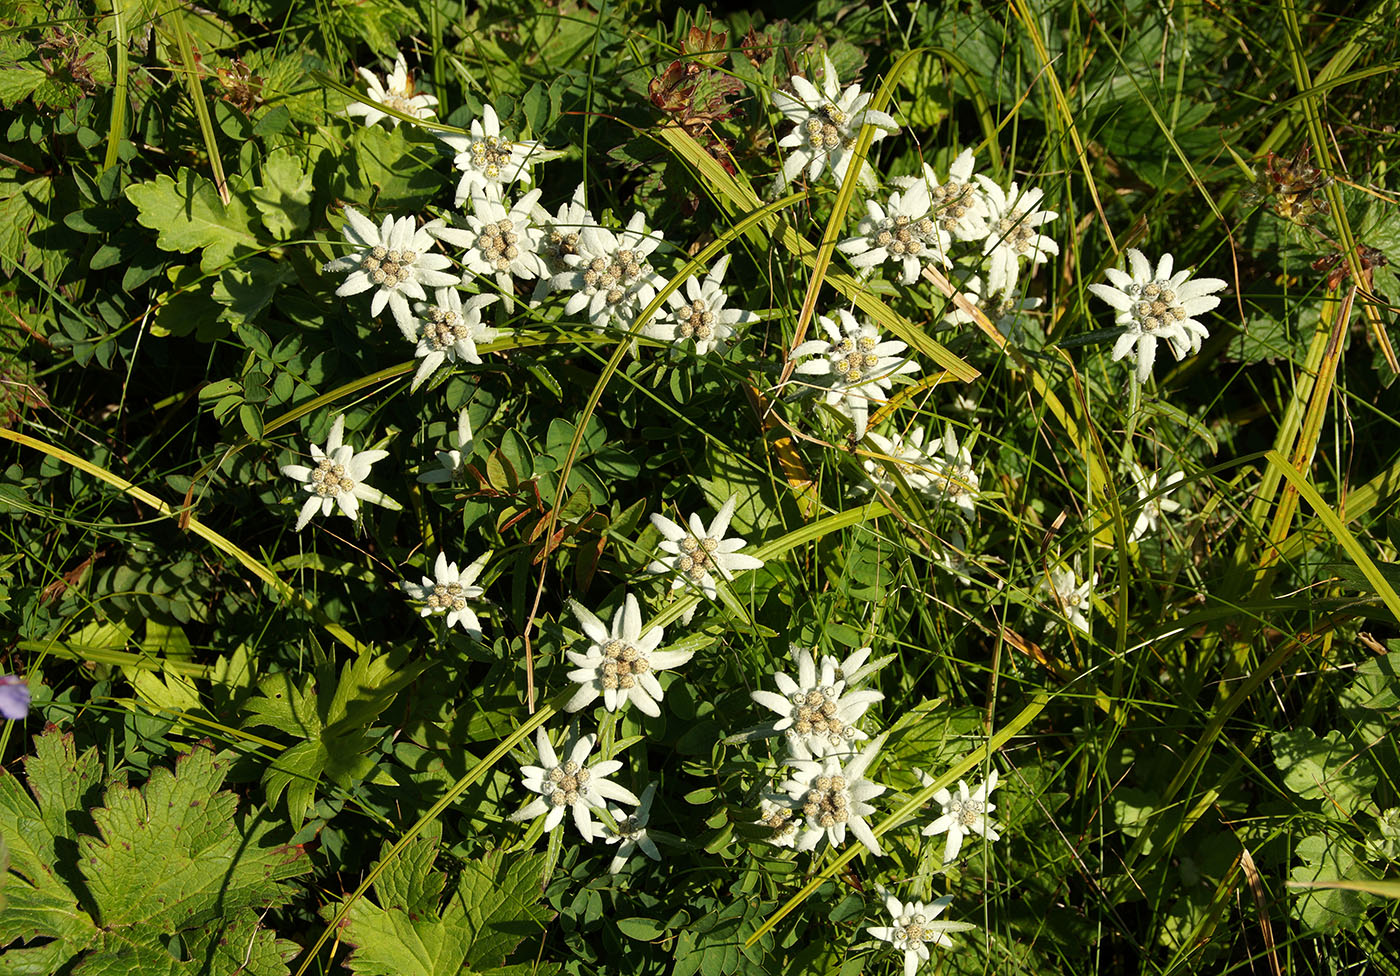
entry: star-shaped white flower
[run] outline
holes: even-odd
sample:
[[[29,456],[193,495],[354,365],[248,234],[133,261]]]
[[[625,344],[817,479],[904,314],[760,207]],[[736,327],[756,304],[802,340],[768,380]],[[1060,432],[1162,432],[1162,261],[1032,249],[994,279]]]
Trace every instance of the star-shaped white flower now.
[[[891,181],[894,185],[904,188],[921,187],[929,200],[928,214],[941,231],[957,241],[980,241],[986,238],[989,209],[984,195],[974,178],[974,158],[971,149],[964,149],[950,166],[948,180],[940,182],[931,166],[925,162],[922,166],[922,176],[900,177]]]
[[[448,628],[459,624],[468,635],[479,640],[483,637],[479,620],[467,602],[480,598],[485,590],[475,584],[490,557],[489,551],[459,572],[456,562],[449,562],[445,554],[440,552],[435,563],[433,576],[424,576],[421,584],[404,581],[401,586],[410,599],[424,603],[419,613],[424,617],[436,614],[445,614]]]
[[[1184,472],[1178,471],[1168,476],[1159,488],[1159,473],[1155,471],[1148,475],[1139,465],[1133,464],[1133,477],[1139,501],[1142,505],[1129,536],[1129,541],[1136,542],[1155,530],[1163,514],[1171,514],[1181,509],[1181,504],[1166,497],[1174,485],[1184,480]]]
[[[758,316],[747,310],[726,308],[727,296],[722,286],[730,257],[726,254],[713,265],[703,282],[692,275],[681,288],[667,296],[668,310],[643,327],[641,334],[674,344],[670,352],[677,355],[683,342],[693,342],[695,354],[704,355],[716,350],[722,351],[738,327],[758,321]]]
[[[887,261],[901,264],[900,284],[911,285],[917,282],[924,264],[951,265],[947,252],[952,238],[929,214],[931,204],[927,187],[920,181],[912,184],[905,190],[892,192],[884,206],[872,199],[866,201],[867,215],[858,222],[857,235],[838,243],[838,249],[850,256],[851,264],[866,275],[878,265]]]
[[[587,842],[594,840],[601,826],[592,819],[591,808],[604,806],[606,798],[636,806],[641,802],[634,793],[606,778],[623,767],[619,760],[604,760],[589,765],[588,758],[597,738],[592,735],[583,736],[562,747],[568,758],[561,762],[552,745],[545,729],[541,727],[535,735],[540,765],[522,766],[522,785],[529,791],[538,795],[509,819],[518,822],[546,815],[545,829],[550,832],[561,824],[566,812],[571,812],[578,831]]]
[[[1209,336],[1209,330],[1196,318],[1217,307],[1221,299],[1212,293],[1225,289],[1227,283],[1219,278],[1192,279],[1190,270],[1173,272],[1174,258],[1169,252],[1162,256],[1155,270],[1142,252],[1130,247],[1126,254],[1131,273],[1114,268],[1104,270],[1112,285],[1088,284],[1090,291],[1116,310],[1115,322],[1125,330],[1115,343],[1113,357],[1115,361],[1127,356],[1136,360],[1136,379],[1143,384],[1152,373],[1157,339],[1166,339],[1178,360],[1199,351],[1202,340]]]
[[[1038,309],[1043,302],[1039,297],[1027,298],[1018,290],[988,293],[981,277],[974,274],[961,284],[962,296],[971,304],[979,308],[1009,342],[1018,343],[1028,326],[1028,313]],[[945,321],[954,326],[968,325],[974,322],[974,316],[950,301],[945,314]]]
[[[539,253],[546,270],[536,287],[532,300],[539,301],[554,290],[553,277],[569,271],[566,257],[579,254],[580,234],[584,228],[597,226],[597,222],[585,206],[584,185],[580,183],[569,200],[562,204],[553,216],[537,203],[534,219],[541,232]]]
[[[1052,255],[1059,255],[1058,243],[1039,232],[1037,228],[1057,218],[1057,212],[1037,210],[1044,194],[1040,188],[1021,189],[1014,181],[1006,192],[988,177],[978,174],[976,178],[982,186],[988,209],[987,230],[982,251],[989,258],[987,278],[989,288],[994,292],[1010,292],[1016,288],[1021,260],[1030,261],[1032,273]]]
[[[886,788],[864,777],[884,741],[882,736],[858,754],[817,753],[809,749],[803,740],[793,740],[790,759],[791,776],[778,787],[786,794],[796,816],[800,813],[802,826],[793,844],[797,850],[812,851],[824,837],[832,847],[844,844],[848,828],[864,846],[877,855],[882,853],[878,840],[865,819],[875,808],[867,801],[883,793]]]
[[[465,458],[471,454],[474,443],[468,408],[460,410],[458,426],[455,437],[456,447],[447,451],[435,452],[440,467],[423,472],[418,476],[417,481],[424,484],[447,484],[462,478],[466,473],[466,465]]]
[[[538,252],[544,232],[534,224],[534,216],[541,190],[536,188],[523,196],[508,209],[502,200],[480,195],[472,197],[473,212],[462,217],[466,227],[442,227],[433,232],[438,239],[466,249],[460,258],[466,268],[475,274],[492,277],[503,296],[507,313],[514,311],[514,279],[533,280],[545,273],[545,264]]]
[[[924,836],[935,836],[946,831],[947,837],[944,855],[944,864],[956,859],[965,836],[974,833],[980,835],[989,843],[1000,839],[994,823],[986,816],[996,808],[987,800],[998,783],[998,771],[993,769],[987,779],[974,790],[970,791],[965,781],[958,781],[958,795],[953,795],[945,788],[937,790],[932,797],[941,807],[941,815],[921,831]]]
[[[460,361],[475,364],[482,363],[476,343],[492,341],[500,335],[499,331],[482,323],[480,313],[482,308],[497,300],[497,295],[473,295],[463,301],[461,292],[455,288],[438,288],[435,293],[435,303],[419,302],[414,307],[417,317],[404,332],[405,336],[416,343],[415,356],[421,360],[410,388],[414,392],[445,362],[454,363]]]
[[[604,828],[603,841],[608,844],[621,843],[609,866],[609,873],[617,874],[639,847],[648,858],[660,862],[661,856],[655,843],[648,835],[647,826],[656,789],[654,782],[645,788],[635,811],[630,815],[618,807],[608,807],[608,811],[616,823],[616,829]]]
[[[578,233],[576,253],[562,255],[568,270],[553,276],[552,289],[573,291],[565,307],[565,313],[571,315],[585,311],[594,326],[604,328],[612,324],[625,328],[630,327],[641,309],[652,301],[664,281],[651,267],[648,258],[663,240],[660,231],[647,231],[644,214],[640,212],[633,215],[624,231],[617,233],[597,225],[583,227]]]
[[[391,72],[382,83],[377,75],[366,68],[359,68],[358,72],[367,83],[367,93],[371,101],[376,102],[416,119],[429,119],[435,115],[434,108],[439,102],[435,96],[416,91],[412,74],[408,71],[403,54],[398,54]],[[378,106],[356,101],[345,109],[348,116],[364,116],[364,125],[371,126],[383,119],[389,119],[393,129],[400,124],[401,119],[386,114]]]
[[[929,944],[950,949],[953,943],[947,932],[967,929],[966,924],[935,920],[951,904],[952,896],[943,896],[927,904],[917,901],[902,904],[893,894],[882,891],[892,922],[889,926],[868,927],[866,931],[871,937],[891,944],[892,948],[904,954],[904,976],[914,976],[920,966],[930,958]]]
[[[969,449],[960,445],[951,425],[946,425],[944,436],[924,443],[925,432],[923,427],[914,428],[907,437],[897,432],[890,438],[875,432],[867,433],[865,440],[875,448],[875,456],[868,456],[861,463],[874,486],[886,491],[893,491],[896,485],[886,465],[893,466],[911,490],[932,501],[945,502],[957,506],[965,517],[972,518],[979,487],[979,479],[973,466]]]
[[[567,676],[580,686],[564,706],[567,711],[577,711],[591,704],[601,694],[607,711],[617,711],[630,700],[640,711],[654,718],[659,716],[663,690],[654,673],[679,666],[690,660],[695,651],[657,651],[664,635],[661,627],[655,627],[643,634],[640,610],[636,598],[629,593],[613,617],[611,631],[593,614],[575,601],[570,601],[570,607],[591,642],[585,652],[567,651],[567,657],[577,668]]]
[[[814,181],[829,167],[838,182],[844,181],[854,155],[853,150],[861,129],[866,123],[875,126],[873,141],[878,141],[899,127],[891,115],[867,108],[873,96],[862,92],[858,84],[852,84],[842,92],[837,74],[828,55],[823,53],[823,86],[820,90],[805,78],[794,74],[789,81],[796,95],[779,92],[773,94],[774,105],[796,127],[777,144],[788,150],[779,183],[788,185],[805,169],[809,180]],[[858,178],[862,185],[875,186],[875,173],[867,161],[863,161]]]
[[[502,137],[498,115],[489,103],[483,110],[483,117],[470,123],[469,134],[439,133],[439,138],[455,153],[453,164],[463,174],[456,189],[454,205],[459,206],[471,196],[479,194],[500,199],[505,185],[517,182],[532,183],[531,167],[563,155],[558,151],[544,149],[537,140],[515,141]]]
[[[770,829],[771,833],[766,839],[768,843],[778,847],[793,848],[796,842],[800,821],[794,819],[794,809],[785,802],[780,802],[764,796],[760,800],[760,817],[754,824]]]
[[[443,270],[452,263],[445,255],[428,252],[434,245],[432,231],[441,226],[441,221],[432,221],[417,229],[413,217],[393,218],[386,215],[380,227],[348,205],[345,210],[344,237],[356,250],[323,265],[325,272],[350,272],[334,294],[344,297],[376,289],[371,306],[372,315],[377,316],[388,306],[401,330],[408,331],[413,327],[409,299],[426,300],[423,286],[439,288],[458,284],[458,277]]]
[[[818,316],[818,325],[828,338],[807,340],[791,350],[790,359],[798,361],[793,373],[815,378],[818,394],[824,402],[852,420],[857,441],[865,436],[871,402],[884,403],[894,378],[919,372],[919,364],[901,355],[907,347],[901,340],[882,341],[879,331],[871,324],[859,322],[849,311],[840,310],[836,313],[841,325],[826,316]]]
[[[747,544],[743,538],[725,538],[738,500],[737,494],[729,498],[707,527],[696,513],[690,515],[688,529],[657,513],[650,515],[651,522],[664,537],[659,548],[662,554],[647,566],[649,572],[660,574],[675,574],[671,589],[693,587],[712,600],[717,597],[716,575],[729,581],[736,572],[760,568],[763,560],[737,552]]]
[[[854,740],[869,738],[857,725],[859,719],[872,704],[883,699],[882,693],[874,690],[848,690],[847,685],[855,683],[848,676],[862,674],[860,670],[872,648],[862,648],[841,662],[825,654],[818,665],[810,649],[793,646],[791,650],[798,668],[797,679],[779,671],[773,676],[780,693],[759,689],[750,693],[753,700],[780,716],[766,732],[785,732],[790,742],[799,742],[813,749],[852,751]]]
[[[311,495],[302,505],[295,531],[301,531],[318,511],[327,517],[337,505],[342,513],[352,519],[358,518],[358,502],[363,501],[393,510],[402,508],[397,502],[364,483],[373,464],[389,455],[385,450],[373,450],[356,453],[351,447],[343,443],[344,418],[341,414],[333,423],[324,449],[311,445],[311,455],[316,464],[314,468],[299,464],[287,464],[280,467],[281,473],[303,483],[303,489]]]
[[[1076,571],[1066,566],[1051,568],[1045,584],[1058,611],[1072,625],[1078,629],[1087,633],[1089,629],[1086,613],[1091,607],[1091,594],[1099,579],[1096,572],[1091,579],[1079,582]]]

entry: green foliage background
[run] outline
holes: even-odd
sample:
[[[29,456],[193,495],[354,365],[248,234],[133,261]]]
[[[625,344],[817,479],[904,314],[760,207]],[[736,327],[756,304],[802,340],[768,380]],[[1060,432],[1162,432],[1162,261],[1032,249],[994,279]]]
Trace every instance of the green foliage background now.
[[[979,926],[936,960],[942,972],[1229,972],[1243,970],[1399,972],[1394,887],[1400,856],[1398,406],[1383,336],[1394,346],[1400,233],[1389,161],[1396,158],[1395,5],[1077,3],[817,5],[714,15],[633,3],[233,0],[207,8],[144,0],[10,4],[0,16],[0,381],[1,671],[27,676],[36,707],[0,732],[1,973],[898,973],[903,961],[863,933],[886,921],[876,884],[923,898],[954,894],[953,916]],[[989,176],[1044,186],[1062,254],[1035,279],[1042,307],[1013,355],[974,330],[944,330],[941,291],[846,280],[958,366],[901,403],[908,426],[953,424],[978,461],[983,491],[972,522],[901,490],[866,509],[860,455],[774,391],[836,194],[826,186],[734,238],[729,283],[763,319],[726,358],[675,359],[649,345],[613,358],[623,338],[521,303],[486,359],[409,396],[406,346],[319,266],[341,253],[344,205],[381,217],[444,210],[456,178],[429,131],[347,120],[340,85],[404,52],[453,125],[492,105],[512,132],[567,151],[540,171],[551,211],[583,182],[594,214],[646,212],[668,241],[663,275],[734,226],[780,165],[771,92],[827,50],[840,76],[871,89],[916,48],[891,102],[906,130],[871,153],[885,178],[945,167],[968,144]],[[665,588],[643,572],[660,538],[647,515],[712,512],[737,493],[736,532],[773,555],[683,629],[697,657],[669,683],[660,721],[625,713],[611,731],[636,784],[657,780],[664,860],[605,873],[611,852],[510,823],[528,750],[527,655],[542,704],[567,687],[572,596],[608,619],[629,588],[660,612]],[[789,644],[896,655],[880,675],[882,815],[1027,714],[997,758],[1001,837],[948,868],[911,825],[885,835],[888,858],[857,857],[791,904],[830,860],[772,848],[753,821],[774,769],[770,745],[723,741],[760,719],[748,694],[788,667]],[[1159,370],[1133,414],[1085,288],[1133,245],[1231,281],[1201,355]],[[405,510],[321,521],[298,537],[283,464],[321,442],[341,412],[357,445],[390,450],[374,478]],[[442,549],[466,561],[490,549],[482,644],[422,621],[398,590]],[[1130,463],[1185,475],[1182,513],[1138,545]],[[464,408],[476,432],[470,484],[429,489],[413,478],[449,440]],[[1098,573],[1089,635],[1067,628],[1043,586],[1051,569]],[[725,32],[724,58],[681,53],[692,24]],[[695,91],[653,88],[673,63],[700,69]],[[1280,475],[1291,464],[1313,496]]]

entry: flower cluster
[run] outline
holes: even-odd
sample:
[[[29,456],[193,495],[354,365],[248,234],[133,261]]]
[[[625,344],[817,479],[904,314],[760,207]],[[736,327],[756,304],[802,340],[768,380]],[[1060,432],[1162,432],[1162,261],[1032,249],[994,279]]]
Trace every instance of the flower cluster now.
[[[682,362],[741,347],[760,318],[730,279],[731,255],[721,254],[682,282],[677,255],[701,253],[703,242],[671,244],[640,210],[625,221],[589,212],[583,184],[551,213],[534,169],[563,154],[504,132],[494,107],[486,104],[465,131],[437,133],[457,182],[450,215],[368,217],[344,206],[346,253],[323,266],[345,274],[336,295],[369,294],[373,317],[388,310],[418,361],[409,391],[421,391],[447,367],[482,371],[493,344],[509,345],[511,317],[551,316],[625,334],[634,352],[648,340]],[[964,298],[925,318],[952,328],[982,321],[1013,343],[1029,338],[1043,299],[1030,294],[1036,274],[1061,248],[1045,231],[1058,219],[1039,186],[994,180],[965,148],[945,168],[923,162],[915,175],[885,177],[860,145],[864,133],[873,147],[899,127],[857,83],[842,86],[830,57],[822,55],[819,79],[793,75],[771,105],[793,127],[777,142],[784,155],[775,184],[852,181],[865,196],[837,248],[860,279],[887,274],[886,292],[938,281]],[[582,633],[565,631],[568,691],[558,699],[575,718],[562,736],[537,729],[534,761],[521,764],[523,804],[512,820],[542,820],[551,832],[569,815],[582,839],[617,845],[608,870],[618,872],[636,851],[661,859],[650,823],[659,782],[628,789],[612,731],[616,714],[630,707],[650,719],[661,718],[667,687],[696,652],[690,640],[667,646],[663,626],[645,624],[642,599],[624,588],[607,621],[572,598],[566,604]],[[901,317],[835,308],[814,317],[811,333],[792,339],[782,374],[794,401],[820,404],[848,438],[870,489],[948,509],[958,521],[945,536],[963,551],[979,501],[988,503],[971,450],[981,438],[975,421],[931,429],[900,417],[938,385],[908,350],[917,337]],[[871,778],[886,738],[871,725],[870,711],[884,696],[863,682],[889,661],[863,647],[843,659],[794,646],[794,674],[779,673],[751,699],[774,716],[739,739],[780,738],[786,751],[761,798],[758,819],[773,845],[803,852],[844,845],[849,834],[875,856],[883,852],[872,818],[886,787]],[[1208,331],[1198,318],[1215,307],[1223,282],[1174,271],[1171,254],[1154,265],[1130,248],[1127,271],[1108,269],[1109,284],[1088,288],[1117,312],[1115,359],[1133,357],[1139,383],[1149,376],[1159,338],[1179,357],[1198,351]],[[682,522],[651,514],[660,541],[645,568],[651,580],[665,580],[673,614],[689,625],[702,602],[734,598],[725,585],[764,562],[729,532],[740,498],[728,497],[708,523],[693,512]],[[296,529],[336,509],[358,519],[360,500],[397,510],[398,504],[364,482],[386,450],[355,451],[344,442],[344,416],[335,419],[324,449],[310,448],[315,467],[287,463],[281,470],[306,491]],[[437,546],[431,572],[400,586],[424,618],[437,616],[479,641],[487,553],[461,569]],[[922,835],[944,836],[943,861],[953,863],[974,834],[989,844],[1001,838],[990,798],[999,774],[991,768],[982,784],[925,790],[936,808]],[[882,890],[891,923],[867,931],[903,954],[908,975],[965,924],[939,920],[950,899],[905,902]],[[346,110],[370,124],[432,118],[438,100],[417,90],[401,56],[385,81],[363,69],[368,99]],[[453,440],[417,476],[439,502],[477,472],[468,464],[477,446],[464,408]],[[1180,505],[1165,496],[1184,475],[1159,476],[1134,465],[1132,542],[1142,539]],[[1095,575],[1082,583],[1070,566],[1047,567],[1044,603],[1073,628],[1087,631]],[[944,556],[949,569],[965,577],[968,563]],[[590,713],[599,717],[597,732],[581,731]]]

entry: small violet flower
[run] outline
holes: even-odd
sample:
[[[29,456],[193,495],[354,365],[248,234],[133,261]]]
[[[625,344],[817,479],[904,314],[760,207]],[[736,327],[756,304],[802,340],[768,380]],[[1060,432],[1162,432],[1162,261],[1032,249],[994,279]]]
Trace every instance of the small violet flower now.
[[[23,678],[15,675],[0,675],[0,717],[9,720],[19,720],[25,718],[30,707],[31,695],[28,685]]]

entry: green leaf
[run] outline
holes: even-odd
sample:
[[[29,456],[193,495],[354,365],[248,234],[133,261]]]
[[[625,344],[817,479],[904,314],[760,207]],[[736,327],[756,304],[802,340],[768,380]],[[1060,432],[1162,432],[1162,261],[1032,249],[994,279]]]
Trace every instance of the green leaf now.
[[[288,264],[255,256],[225,268],[213,288],[213,300],[226,307],[219,318],[239,326],[250,323],[260,316],[271,304],[277,290],[283,284],[296,276]]]
[[[131,185],[124,191],[128,199],[139,211],[138,220],[141,225],[158,231],[157,245],[164,250],[185,253],[203,249],[200,266],[206,272],[215,270],[228,263],[239,249],[253,250],[259,246],[252,214],[240,193],[233,193],[227,208],[221,201],[213,183],[187,167],[178,172],[178,181],[163,173],[152,181]]]
[[[1348,887],[1319,887],[1304,887],[1292,905],[1293,914],[1302,920],[1307,927],[1315,931],[1342,929],[1355,930],[1363,923],[1368,909],[1379,901],[1375,895]],[[1346,844],[1318,835],[1311,835],[1298,842],[1295,853],[1305,864],[1290,871],[1290,888],[1300,882],[1312,885],[1346,880],[1352,882],[1376,880],[1372,870],[1356,859]]]
[[[502,967],[508,954],[524,939],[542,934],[553,913],[539,904],[545,856],[529,853],[507,855],[499,851],[466,865],[456,888],[439,908],[446,878],[431,871],[439,845],[440,826],[432,825],[407,845],[396,860],[388,863],[374,883],[374,901],[364,897],[349,907],[341,938],[354,948],[346,963],[357,976],[452,976],[464,970],[479,972]],[[327,905],[323,916],[333,918],[340,905]],[[393,845],[383,845],[381,860]]]
[[[277,240],[286,240],[308,227],[310,215],[309,205],[312,197],[312,180],[295,154],[287,149],[279,149],[269,154],[263,164],[263,182],[249,194],[266,228]]]
[[[5,889],[8,904],[0,919],[0,962],[3,972],[194,976],[198,973],[241,972],[280,976],[294,947],[261,930],[260,915],[290,897],[283,882],[310,870],[302,849],[272,839],[273,824],[255,810],[240,816],[236,795],[221,791],[227,763],[204,747],[178,759],[174,771],[158,767],[139,790],[114,782],[89,820],[88,807],[100,770],[95,749],[77,756],[72,738],[51,727],[35,740],[34,755],[25,763],[29,792],[9,773],[0,774],[0,830],[12,858]],[[178,934],[193,951],[185,959],[172,955],[170,936]]]
[[[1378,779],[1378,774],[1367,756],[1359,755],[1339,730],[1332,730],[1322,739],[1308,728],[1274,734],[1271,739],[1276,765],[1284,774],[1284,784],[1304,799],[1326,799],[1325,808],[1337,807],[1352,813],[1371,801]]]

